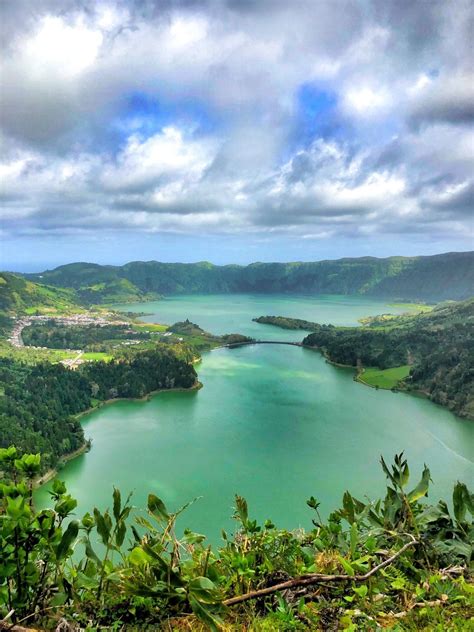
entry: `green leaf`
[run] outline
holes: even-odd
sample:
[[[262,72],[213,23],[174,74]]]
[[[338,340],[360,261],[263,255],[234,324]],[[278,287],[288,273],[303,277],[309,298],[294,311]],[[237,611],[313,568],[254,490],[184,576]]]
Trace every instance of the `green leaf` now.
[[[235,496],[236,507],[236,511],[234,517],[240,521],[244,527],[248,521],[248,507],[246,499],[238,495]]]
[[[338,559],[347,574],[347,575],[351,576],[351,577],[355,575],[355,572],[353,568],[349,562],[344,558],[342,556],[338,556]]]
[[[391,586],[393,589],[398,590],[402,590],[404,589],[406,585],[406,580],[402,577],[400,577],[391,582]]]
[[[113,513],[116,523],[119,520],[121,511],[121,494],[119,490],[115,488],[114,487],[113,494]]]
[[[10,446],[7,448],[0,448],[0,462],[2,462],[13,463],[17,455],[17,450],[15,446]]]
[[[355,556],[356,551],[358,542],[358,532],[357,525],[354,521],[351,526],[350,535],[350,551],[352,560]]]
[[[87,512],[83,517],[81,521],[82,526],[87,530],[91,530],[95,523],[94,520],[91,515]]]
[[[64,482],[58,479],[54,479],[52,486],[52,491],[53,491],[55,495],[62,495],[66,493],[66,486]]]
[[[346,520],[352,525],[355,520],[355,511],[353,499],[351,494],[347,490],[343,496],[343,506]]]
[[[94,551],[92,547],[90,542],[87,540],[85,544],[85,552],[88,559],[93,560],[96,564],[100,565],[101,563],[100,559]]]
[[[465,522],[466,510],[474,516],[474,495],[470,493],[465,483],[457,482],[453,491],[453,504],[454,514],[458,522]]]
[[[93,512],[96,523],[96,527],[104,545],[107,545],[109,541],[111,528],[110,522],[110,518],[106,511],[103,516],[97,508],[94,508]],[[109,518],[107,521],[107,517]]]
[[[219,628],[223,625],[222,619],[212,609],[209,605],[202,604],[196,599],[193,596],[189,596],[189,602],[191,607],[195,615],[204,623],[209,626],[211,632],[219,632]]]
[[[129,559],[130,563],[137,566],[147,564],[150,562],[150,556],[140,547],[134,547],[131,552],[128,559]]]
[[[62,495],[55,504],[54,508],[60,517],[64,518],[68,516],[77,506],[77,501],[69,495]]]
[[[199,544],[203,542],[206,538],[206,536],[205,535],[193,532],[188,529],[185,529],[184,532],[183,540],[182,541],[188,544]]]
[[[215,584],[207,577],[198,577],[191,580],[188,585],[189,592],[193,594],[200,602],[212,603],[216,603],[220,602],[220,597]]]
[[[391,481],[394,486],[397,486],[397,482],[387,466],[383,456],[380,457],[380,463],[381,461],[382,468],[387,478]],[[398,456],[394,457],[397,458],[397,457]]]
[[[16,498],[7,497],[7,514],[11,519],[17,520],[28,513],[24,498],[21,495]]]
[[[314,496],[311,496],[310,499],[307,500],[306,503],[309,507],[316,510],[319,508],[320,504],[320,502],[318,502]]]
[[[421,479],[417,486],[408,494],[408,499],[410,503],[414,503],[421,498],[427,495],[429,487],[430,477],[430,471],[429,469],[425,464]]]
[[[168,521],[170,517],[167,510],[165,505],[162,500],[153,494],[148,494],[148,509],[157,519]]]
[[[92,590],[96,588],[98,583],[96,577],[90,577],[83,573],[84,572],[79,571],[77,575],[76,581],[79,588],[84,588]]]
[[[403,487],[408,484],[410,474],[408,465],[407,461],[405,461],[401,470],[401,486]]]
[[[124,521],[120,521],[119,525],[116,532],[116,543],[117,547],[121,547],[124,541],[127,527]]]
[[[141,538],[135,526],[131,524],[131,528],[132,532],[135,542],[140,542],[141,540]]]
[[[356,594],[363,599],[364,598],[365,598],[368,592],[368,588],[367,585],[364,584],[359,587],[354,587],[353,589]]]
[[[79,522],[76,520],[72,520],[67,527],[66,531],[64,532],[56,550],[56,556],[58,560],[62,560],[67,554],[73,542],[76,538],[78,534],[79,530]]]
[[[17,470],[22,472],[29,478],[34,477],[40,470],[40,465],[41,459],[40,454],[25,454],[19,459],[15,459],[14,463]]]

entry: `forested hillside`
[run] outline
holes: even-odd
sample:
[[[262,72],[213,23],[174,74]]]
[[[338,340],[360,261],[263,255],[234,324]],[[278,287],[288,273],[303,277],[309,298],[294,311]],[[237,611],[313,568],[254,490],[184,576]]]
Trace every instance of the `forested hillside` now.
[[[304,344],[322,349],[332,361],[350,366],[387,368],[411,365],[410,373],[404,384],[409,388],[424,392],[435,402],[444,405],[462,416],[474,417],[474,298],[464,302],[441,304],[431,311],[414,316],[378,317],[371,319],[366,327],[335,327],[331,325],[314,325],[313,332],[303,340]]]
[[[94,362],[85,364],[75,371],[70,370],[59,364],[44,363],[31,366],[6,358],[0,358],[0,379],[3,389],[0,399],[0,448],[15,444],[21,451],[40,452],[45,467],[55,466],[59,458],[84,445],[84,435],[76,415],[103,401],[117,397],[138,398],[158,389],[189,388],[195,384],[197,377],[193,366],[167,345],[156,345],[153,349],[131,353],[126,357],[108,362]]]
[[[134,262],[121,266],[104,266],[86,263],[74,263],[38,274],[25,275],[31,280],[56,286],[74,289],[82,302],[87,303],[134,301],[165,295],[184,293],[221,293],[244,292],[267,293],[277,292],[335,294],[357,294],[405,299],[437,301],[448,299],[461,300],[472,296],[474,289],[474,252],[464,252],[422,257],[391,257],[383,259],[367,257],[329,261],[285,263],[256,263],[246,266],[231,265],[219,266],[204,262],[190,264],[150,262]]]

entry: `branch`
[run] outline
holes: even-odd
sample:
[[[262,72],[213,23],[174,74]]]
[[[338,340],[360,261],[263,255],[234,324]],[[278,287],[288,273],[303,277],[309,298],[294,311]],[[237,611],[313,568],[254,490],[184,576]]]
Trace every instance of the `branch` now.
[[[379,564],[363,575],[358,575],[350,576],[346,574],[335,575],[319,574],[311,574],[305,575],[262,589],[249,592],[223,601],[224,605],[229,606],[249,600],[265,596],[280,591],[296,587],[309,585],[317,583],[353,581],[358,582],[364,582],[383,568],[391,564],[410,547],[419,543],[414,537],[410,535],[411,541],[407,543],[396,553]]]
[[[10,623],[4,620],[0,620],[0,631],[19,632],[40,632],[35,629],[29,628],[25,628],[25,627]]]
[[[388,617],[392,616],[395,618],[403,618],[409,614],[414,608],[433,607],[448,605],[448,599],[437,599],[437,600],[421,602],[417,602],[411,605],[407,610],[399,612],[395,614],[391,615],[382,615]]]

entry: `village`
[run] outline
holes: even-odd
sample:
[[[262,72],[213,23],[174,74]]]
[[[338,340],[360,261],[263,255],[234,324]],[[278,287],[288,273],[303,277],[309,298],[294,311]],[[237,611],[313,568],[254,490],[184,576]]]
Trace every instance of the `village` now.
[[[16,347],[21,347],[25,346],[21,335],[24,328],[36,323],[45,323],[53,321],[55,324],[72,326],[77,325],[83,326],[87,325],[106,326],[111,324],[118,325],[129,325],[128,321],[107,319],[105,316],[93,316],[81,313],[68,316],[59,316],[43,315],[23,316],[16,319],[14,326],[8,339],[9,343]]]
[[[90,313],[81,313],[77,314],[56,316],[52,315],[40,315],[22,316],[17,318],[9,336],[8,341],[11,345],[17,348],[27,347],[32,349],[41,350],[45,350],[49,348],[42,346],[25,345],[22,335],[23,330],[27,327],[36,324],[54,323],[54,325],[77,326],[94,326],[103,327],[111,325],[130,327],[130,322],[117,318],[117,315],[112,312],[108,312],[101,315],[90,315]],[[85,362],[90,361],[85,355],[84,349],[64,349],[75,356],[58,361],[64,366],[69,369],[74,370]],[[112,346],[115,349],[122,346],[130,346],[140,344],[140,340],[128,339]],[[161,340],[168,339],[174,335],[170,332],[160,332],[159,337]],[[184,338],[176,336],[177,341],[182,342]],[[129,329],[130,334],[134,333],[132,329]]]

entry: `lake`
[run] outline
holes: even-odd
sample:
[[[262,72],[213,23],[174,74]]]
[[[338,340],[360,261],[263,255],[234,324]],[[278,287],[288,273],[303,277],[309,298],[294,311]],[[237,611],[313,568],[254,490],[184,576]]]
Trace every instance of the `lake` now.
[[[384,478],[378,461],[381,454],[389,461],[395,452],[406,451],[415,484],[425,462],[430,466],[434,483],[431,500],[449,496],[456,479],[473,482],[474,423],[461,419],[424,399],[406,394],[371,389],[353,381],[353,371],[330,366],[318,352],[291,346],[259,345],[229,349],[218,349],[206,354],[196,368],[204,387],[199,391],[162,393],[145,402],[123,401],[107,406],[83,418],[86,436],[92,438],[92,450],[68,463],[60,473],[71,494],[79,500],[79,515],[95,507],[109,507],[114,484],[125,494],[133,491],[133,504],[143,508],[149,491],[159,495],[172,510],[197,496],[201,498],[187,510],[179,525],[208,535],[212,542],[218,542],[222,528],[232,530],[233,499],[235,492],[248,498],[251,517],[270,518],[281,528],[311,527],[311,512],[305,502],[312,494],[320,501],[323,515],[338,507],[344,491],[375,496],[384,490]],[[373,314],[405,311],[382,302],[358,297],[295,297],[267,295],[222,295],[216,296],[182,296],[151,303],[120,306],[128,311],[147,312],[144,321],[170,323],[187,318],[215,334],[240,332],[261,339],[301,340],[305,334],[253,323],[251,319],[261,315],[282,315],[341,325],[355,325],[360,317]],[[48,503],[48,485],[35,493],[38,507]]]

